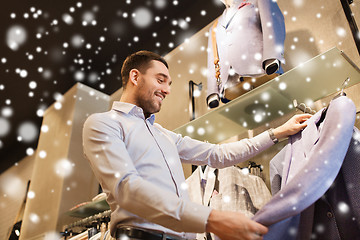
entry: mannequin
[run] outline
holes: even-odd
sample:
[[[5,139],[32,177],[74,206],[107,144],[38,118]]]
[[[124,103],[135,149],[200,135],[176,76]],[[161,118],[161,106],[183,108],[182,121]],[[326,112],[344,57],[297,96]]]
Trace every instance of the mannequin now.
[[[245,91],[260,85],[270,79],[268,76],[273,76],[274,73],[282,74],[281,62],[283,61],[283,54],[285,35],[285,26],[283,16],[276,2],[269,0],[221,0],[226,7],[223,13],[209,30],[208,55],[208,84],[207,103],[210,108],[217,107],[221,99],[224,103],[245,92],[235,93],[235,97],[230,94],[226,95],[226,91],[240,84],[247,82],[251,85],[247,90],[244,84]],[[219,72],[217,76],[214,61],[218,57],[219,60],[218,65]]]

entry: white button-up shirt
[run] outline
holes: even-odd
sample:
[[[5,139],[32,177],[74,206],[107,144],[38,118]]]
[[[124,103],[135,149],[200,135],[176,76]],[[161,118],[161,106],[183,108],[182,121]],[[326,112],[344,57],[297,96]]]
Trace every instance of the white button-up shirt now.
[[[153,115],[145,119],[142,109],[132,104],[115,101],[112,108],[109,112],[92,114],[85,122],[83,132],[83,141],[84,153],[89,161],[95,175],[99,181],[105,193],[112,212],[111,217],[111,234],[115,235],[116,227],[121,224],[140,227],[154,230],[158,230],[183,237],[190,237],[184,232],[204,232],[211,208],[191,202],[188,197],[187,188],[181,163],[200,165],[206,164],[216,168],[231,166],[248,159],[274,144],[267,131],[251,139],[246,139],[236,142],[219,145],[201,142],[175,133],[165,129],[158,124],[154,124],[155,116]]]

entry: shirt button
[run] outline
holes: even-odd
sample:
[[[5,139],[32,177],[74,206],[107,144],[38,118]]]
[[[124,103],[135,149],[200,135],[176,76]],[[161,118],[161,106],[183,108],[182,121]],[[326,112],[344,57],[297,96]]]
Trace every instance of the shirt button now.
[[[328,218],[332,218],[333,216],[334,215],[330,212],[327,212],[327,216]]]

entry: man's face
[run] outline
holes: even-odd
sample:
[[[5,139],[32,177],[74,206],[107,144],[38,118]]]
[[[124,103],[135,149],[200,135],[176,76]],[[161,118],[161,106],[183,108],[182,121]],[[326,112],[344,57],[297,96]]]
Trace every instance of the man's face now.
[[[138,88],[136,94],[136,99],[137,105],[143,109],[145,117],[149,117],[152,113],[156,113],[160,111],[162,102],[169,93],[170,95],[170,90],[171,80],[168,69],[166,67],[162,62],[154,60],[151,61],[151,66],[147,69],[145,73],[139,73]]]

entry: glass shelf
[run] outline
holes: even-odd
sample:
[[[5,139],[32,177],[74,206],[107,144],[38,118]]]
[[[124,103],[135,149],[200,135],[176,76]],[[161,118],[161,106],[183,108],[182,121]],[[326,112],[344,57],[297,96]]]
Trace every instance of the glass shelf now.
[[[104,198],[103,200],[93,201],[95,202],[90,202],[82,206],[80,206],[73,210],[67,212],[67,215],[74,217],[81,218],[83,218],[91,216],[101,212],[103,212],[110,209],[110,208],[106,200]]]
[[[314,102],[338,91],[347,77],[351,78],[347,86],[348,87],[360,82],[360,69],[341,51],[334,47],[326,52],[317,56],[310,60],[254,89],[192,121],[174,130],[174,132],[203,141],[207,141],[213,143],[218,143],[236,135],[239,135],[250,129],[253,129],[271,122],[285,114],[295,111],[292,103],[295,98],[298,103],[304,103],[310,106]]]

